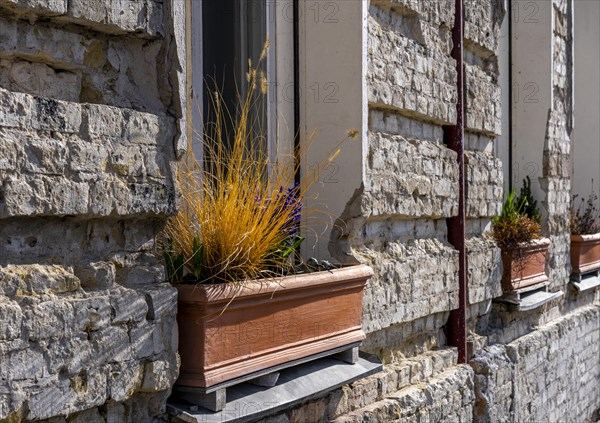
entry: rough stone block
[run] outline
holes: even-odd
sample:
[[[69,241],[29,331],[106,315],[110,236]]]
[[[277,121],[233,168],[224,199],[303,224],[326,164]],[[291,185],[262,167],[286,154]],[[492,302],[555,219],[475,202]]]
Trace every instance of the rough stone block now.
[[[83,332],[79,332],[68,337],[47,339],[45,349],[45,353],[48,358],[48,374],[59,374],[63,372],[69,375],[75,375],[87,369],[91,369],[102,363],[95,363],[96,356],[88,339],[88,334]]]
[[[22,166],[23,162],[24,150],[22,146],[23,142],[15,142],[2,136],[0,139],[0,151],[4,152],[0,158],[0,173],[14,173]]]
[[[159,331],[157,335],[157,323],[150,323],[147,321],[143,321],[133,325],[130,331],[130,337],[131,347],[133,351],[134,357],[138,359],[147,358],[153,355],[155,352],[155,337],[160,337],[160,339],[156,341],[157,344],[163,344],[160,342],[165,340],[164,339]],[[158,354],[163,353],[163,348],[156,352]]]
[[[175,354],[171,354],[162,359],[145,364],[143,382],[140,391],[143,392],[157,392],[170,389],[178,376],[179,366],[179,357]]]
[[[22,313],[18,303],[9,300],[0,296],[0,341],[6,341],[18,338],[21,333]]]
[[[141,265],[128,269],[124,273],[124,279],[122,273],[120,283],[128,287],[137,288],[146,288],[151,285],[165,281],[164,272],[164,266],[160,265],[146,266]]]
[[[114,213],[119,216],[134,214],[157,213],[165,213],[169,215],[175,213],[175,192],[171,184],[160,183],[152,184],[128,184],[122,181],[111,181],[101,182],[99,181],[90,187],[89,214],[104,216]]]
[[[87,117],[87,127],[90,138],[101,137],[105,136],[118,139],[123,137],[124,126],[126,123],[123,110],[119,108],[95,104],[86,104],[84,107],[85,116]]]
[[[29,348],[13,351],[3,354],[3,359],[0,368],[0,379],[4,379],[9,381],[16,380],[25,380],[35,378],[42,378],[47,372],[46,365],[43,354],[39,348],[34,349]]]
[[[27,22],[22,20],[16,22],[16,30],[19,35],[16,39],[16,44],[5,44],[0,46],[0,55],[5,56],[18,55],[27,57],[44,57],[46,62],[52,64],[58,64],[68,68],[82,68],[86,45],[84,36],[75,33],[60,29],[51,28],[38,25],[34,26]],[[0,17],[0,27],[6,24],[7,18]]]
[[[168,316],[163,318],[154,326],[153,337],[154,354],[160,354],[164,351],[171,352],[176,352],[178,349],[178,336],[177,321],[175,316]]]
[[[15,295],[32,295],[46,293],[61,293],[75,291],[80,288],[80,282],[69,270],[61,266],[53,265],[14,265],[0,266],[0,295],[14,296]]]
[[[54,416],[69,414],[102,405],[107,400],[107,385],[105,372],[90,370],[67,379],[62,379],[52,380],[37,387],[28,398],[28,404],[29,408],[27,418],[32,420],[41,419],[47,419]]]
[[[396,323],[407,322],[435,313],[447,311],[458,307],[457,253],[452,247],[435,239],[422,239],[408,242],[404,244],[391,241],[386,243],[387,247],[382,251],[366,249],[358,249],[353,252],[361,262],[368,264],[378,270],[367,286],[363,303],[363,327],[365,331],[370,332],[382,329]]]
[[[157,37],[163,33],[163,6],[154,0],[107,0],[102,2],[90,0],[69,0],[68,18],[64,17],[62,21],[74,21],[79,24],[91,27],[95,30],[112,34],[133,33],[144,38]]]
[[[109,297],[104,295],[99,296],[93,296],[86,298],[69,300],[74,310],[75,324],[75,329],[82,332],[86,332],[95,331],[106,327],[110,324],[112,315],[112,310]]]
[[[126,124],[124,131],[124,138],[130,143],[135,144],[168,146],[175,134],[174,119],[170,117],[157,115],[148,113],[143,113],[130,110],[126,110],[124,115]]]
[[[139,361],[129,361],[131,362],[117,363],[108,366],[108,378],[107,382],[109,389],[109,397],[115,401],[122,401],[126,400],[130,397],[141,387],[144,374],[144,367]]]
[[[148,318],[154,320],[160,319],[165,316],[172,316],[176,314],[177,308],[177,290],[169,284],[154,285],[151,289],[145,291],[146,299],[148,303]]]
[[[65,173],[65,169],[67,165],[66,150],[65,145],[62,141],[48,137],[43,136],[39,138],[29,140],[24,146],[24,152],[28,160],[24,163],[23,170],[28,173],[56,175]]]
[[[21,300],[21,304],[24,316],[23,328],[29,340],[40,340],[52,337],[62,337],[72,332],[75,320],[73,307],[68,301],[51,298],[50,300],[40,301],[34,300],[35,297],[31,297],[31,302],[28,297]]]
[[[58,101],[53,99],[48,99],[40,97],[36,97],[34,103],[35,111],[32,115],[31,124],[32,128],[44,131],[56,131],[66,133],[79,133],[81,124],[81,107],[78,103]]]
[[[80,18],[84,20],[88,20],[94,22],[104,22],[109,18],[107,17],[112,1],[106,1],[78,0],[80,1],[70,1],[69,15],[74,18]]]
[[[147,23],[146,18],[146,5],[147,1],[143,0],[111,0],[111,8],[107,16],[107,20],[113,23],[117,26],[132,32],[144,31]]]
[[[43,63],[34,63],[25,61],[0,59],[0,85],[12,91],[16,91],[23,92],[43,97],[71,101],[78,101],[81,88],[81,74],[55,69]]]
[[[77,266],[75,266],[74,271],[75,275],[80,279],[82,287],[87,288],[112,288],[115,284],[116,276],[116,272],[114,263],[106,262],[93,262],[88,264]]]
[[[434,218],[454,216],[457,212],[457,166],[455,153],[440,144],[424,141],[407,140],[402,137],[378,133],[369,133],[369,150],[367,172],[367,179],[361,200],[362,216],[430,217]]]
[[[4,180],[2,188],[3,192],[2,201],[0,201],[0,218],[6,217],[40,215],[76,215],[85,214],[88,210],[88,200],[90,189],[89,184],[71,181],[64,177],[58,176],[28,175],[22,178],[10,177]]]
[[[164,3],[159,0],[148,0],[146,4],[147,12],[147,30],[150,35],[158,37],[164,36],[165,32],[164,23]]]
[[[106,164],[108,160],[108,149],[110,146],[88,142],[83,140],[76,140],[72,139],[67,144],[69,170],[74,180],[79,181],[93,183],[97,183],[98,179],[102,177],[106,169]]]
[[[17,13],[33,13],[45,16],[61,15],[67,12],[67,4],[68,0],[0,0],[0,6],[4,7]]]
[[[145,320],[148,310],[148,306],[144,294],[129,289],[121,288],[111,293],[111,306],[113,310],[113,314],[112,323],[118,323],[137,322]]]
[[[31,124],[31,112],[34,107],[34,98],[30,95],[19,93],[13,93],[0,87],[0,126],[7,127],[28,128]],[[0,17],[0,27],[1,29],[4,23]]]
[[[90,333],[92,348],[95,353],[95,363],[100,366],[105,363],[114,363],[126,361],[133,359],[133,354],[130,343],[127,327],[125,325],[121,326],[112,326]]]

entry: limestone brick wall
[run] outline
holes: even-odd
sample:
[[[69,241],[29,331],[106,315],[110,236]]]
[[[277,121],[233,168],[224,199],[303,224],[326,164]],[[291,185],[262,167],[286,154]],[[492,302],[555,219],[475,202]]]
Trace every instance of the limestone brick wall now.
[[[165,420],[164,405],[178,371],[175,291],[164,280],[155,249],[155,236],[177,208],[177,188],[172,180],[177,160],[185,150],[185,68],[182,33],[185,9],[173,0],[0,0],[0,317],[0,419],[79,423],[148,422]],[[458,214],[457,154],[445,147],[443,126],[456,123],[456,71],[450,55],[455,0],[370,0],[367,19],[367,53],[368,133],[363,141],[366,159],[362,186],[351,197],[333,233],[330,248],[337,260],[368,263],[376,271],[365,292],[363,326],[368,336],[361,349],[381,356],[385,370],[265,420],[274,422],[449,421],[586,421],[600,408],[599,321],[598,292],[575,296],[568,286],[568,233],[566,215],[570,185],[570,142],[572,135],[572,3],[568,0],[553,0],[553,104],[549,110],[542,183],[548,214],[544,229],[552,241],[548,264],[552,290],[564,289],[568,295],[538,310],[524,313],[492,300],[500,296],[500,252],[484,234],[502,205],[502,162],[493,154],[502,123],[498,59],[499,30],[505,11],[503,1],[465,0],[466,190],[469,332],[476,354],[470,366],[457,364],[456,352],[448,346],[444,331],[451,311],[458,306],[458,253],[447,241],[447,219]]]
[[[499,251],[490,240],[481,235],[490,227],[490,218],[500,213],[502,204],[503,186],[502,163],[494,154],[494,143],[499,142],[497,138],[501,131],[501,98],[499,82],[498,51],[498,38],[500,34],[500,27],[506,13],[503,2],[493,1],[465,1],[464,6],[464,38],[466,119],[465,123],[466,221],[468,259],[468,302],[471,306],[471,319],[479,315],[478,310],[490,309],[485,305],[476,305],[484,302],[489,305],[490,301],[502,294],[498,284],[501,272]]]
[[[268,418],[263,419],[263,423],[348,422],[376,421],[380,422],[397,421],[418,421],[417,419],[436,421],[470,421],[475,400],[473,393],[473,370],[468,366],[456,366],[457,355],[454,349],[443,348],[433,351],[417,354],[401,363],[387,365],[384,371],[340,388],[324,396]]]
[[[366,344],[374,350],[383,350],[381,331],[397,334],[398,326],[457,308],[458,273],[458,253],[448,244],[446,219],[458,213],[458,167],[455,153],[444,145],[444,125],[452,125],[456,119],[456,78],[455,63],[451,56],[451,31],[454,20],[454,2],[382,1],[370,1],[368,19],[367,84],[369,111],[366,170],[363,185],[349,202],[340,220],[342,228],[332,237],[341,247],[337,259],[346,260],[349,255],[373,266],[376,271],[365,296],[363,327],[371,334]],[[465,156],[468,232],[470,303],[477,304],[499,296],[499,251],[482,233],[489,228],[489,219],[500,212],[503,191],[502,164],[493,154],[493,143],[500,130],[500,89],[498,84],[497,39],[505,10],[495,2],[473,2],[466,17],[465,40],[467,60],[466,69],[467,151]]]
[[[598,408],[597,364],[591,364],[592,357],[598,357],[597,293],[574,296],[568,284],[568,233],[566,215],[570,185],[569,150],[572,126],[570,1],[553,1],[554,36],[553,89],[556,94],[549,116],[544,165],[545,199],[539,199],[549,210],[545,231],[553,242],[548,262],[551,290],[565,289],[567,297],[530,312],[516,312],[510,306],[493,301],[503,294],[499,283],[502,272],[500,252],[486,234],[492,217],[501,212],[503,193],[503,166],[509,166],[494,155],[502,126],[499,53],[500,28],[507,11],[503,1],[465,1],[465,87],[466,117],[465,140],[469,336],[477,355],[472,365],[475,374],[460,380],[460,387],[451,384],[463,370],[456,366],[426,380],[422,385],[403,388],[341,417],[336,421],[381,421],[426,419],[430,421],[586,421]],[[365,296],[363,326],[368,333],[363,349],[378,354],[389,369],[446,344],[444,330],[450,311],[457,306],[457,254],[447,241],[446,218],[457,215],[456,155],[444,146],[443,126],[454,124],[456,117],[452,111],[456,101],[454,63],[450,56],[454,1],[379,0],[370,2],[368,21],[367,86],[369,105],[369,129],[365,178],[343,215],[345,227],[339,235],[340,251],[374,267],[375,273]],[[454,401],[429,390],[440,383],[455,387]],[[569,390],[577,390],[577,380],[589,369],[581,395],[569,403]],[[445,398],[444,414],[439,412],[435,398]],[[576,410],[575,401],[582,401],[582,408]]]
[[[163,419],[166,400],[178,372],[175,290],[164,282],[163,268],[157,262],[154,240],[168,216],[176,212],[177,191],[173,181],[173,169],[184,144],[184,63],[178,60],[181,37],[173,27],[184,12],[173,9],[170,1],[136,0],[2,0],[0,8],[0,214],[0,420],[22,421],[51,419],[55,422],[148,422]]]
[[[552,66],[553,72],[552,78],[553,102],[549,111],[544,151],[541,185],[546,197],[542,202],[548,213],[545,228],[551,241],[548,262],[548,269],[551,285],[554,290],[565,289],[570,272],[569,244],[570,242],[568,212],[570,205],[571,183],[571,142],[573,134],[573,94],[572,25],[573,9],[572,2],[564,0],[553,0],[553,32],[552,36],[553,48]]]
[[[414,357],[447,345],[444,330],[450,311],[458,307],[458,253],[447,241],[447,219],[458,214],[458,169],[456,153],[445,147],[443,126],[456,123],[456,80],[455,61],[451,57],[451,31],[454,21],[454,1],[379,0],[370,2],[368,21],[367,84],[369,107],[366,172],[363,186],[350,201],[343,216],[344,230],[339,239],[345,253],[373,266],[375,273],[369,284],[365,297],[363,326],[368,333],[363,349],[378,354],[388,366],[402,365]],[[466,31],[471,59],[467,65],[467,101],[468,150],[466,157],[467,202],[470,303],[478,304],[499,296],[499,251],[481,234],[489,224],[489,218],[499,212],[502,198],[502,164],[491,153],[491,145],[500,128],[500,96],[496,68],[492,64],[497,46],[495,40],[503,12],[485,3],[477,6],[475,20],[486,19]],[[341,417],[339,421],[379,421],[427,419],[431,421],[470,421],[473,412],[474,394],[470,369],[463,367],[449,367],[447,371],[426,380],[424,385],[401,388],[374,403]],[[480,313],[490,312],[484,305]]]
[[[372,1],[369,8],[368,23],[367,83],[369,107],[366,174],[362,188],[349,203],[341,219],[344,223],[342,234],[338,234],[338,239],[345,244],[345,252],[377,269],[365,295],[363,327],[370,333],[366,348],[380,351],[390,339],[398,339],[397,332],[406,333],[415,321],[421,321],[435,334],[444,323],[444,319],[431,318],[427,326],[426,316],[433,314],[441,316],[457,306],[457,253],[447,241],[446,218],[457,214],[458,207],[457,197],[458,187],[456,155],[444,145],[442,124],[452,124],[456,118],[456,77],[454,60],[450,56],[451,43],[450,38],[454,9],[450,2]]]
[[[597,383],[600,378],[600,326],[600,308],[597,304],[584,307],[550,323],[541,326],[536,330],[506,345],[496,345],[479,352],[470,363],[475,372],[474,383],[477,398],[473,418],[474,422],[569,421],[588,421],[600,407],[600,388]]]
[[[455,153],[445,146],[443,126],[455,123],[456,85],[455,61],[450,57],[454,2],[382,1],[370,1],[368,21],[367,84],[369,107],[369,130],[365,179],[362,187],[350,201],[341,219],[343,228],[337,239],[342,245],[340,259],[349,254],[375,267],[376,273],[369,286],[364,304],[364,327],[368,332],[396,330],[393,326],[451,310],[457,306],[457,253],[447,242],[446,218],[457,215],[458,171]],[[465,156],[468,229],[470,304],[488,301],[499,295],[499,251],[482,234],[489,226],[489,219],[500,212],[503,192],[502,164],[493,154],[493,143],[500,130],[500,88],[498,84],[497,39],[505,10],[496,2],[468,2],[465,27],[466,69],[467,151]],[[372,336],[376,349],[378,336]]]
[[[451,57],[451,31],[454,20],[454,1],[379,0],[370,2],[368,21],[367,84],[369,107],[366,172],[363,186],[350,201],[343,217],[344,231],[338,235],[344,253],[373,266],[375,273],[365,294],[363,326],[368,333],[363,349],[378,354],[386,364],[386,369],[404,365],[422,354],[432,354],[447,343],[444,331],[451,310],[458,307],[458,253],[447,241],[447,219],[458,214],[458,169],[456,153],[446,148],[443,127],[456,122],[456,80],[455,61]],[[500,129],[500,92],[494,63],[497,45],[495,40],[504,11],[483,1],[472,5],[471,25],[465,32],[468,48],[466,104],[468,128],[466,162],[469,269],[469,302],[475,306],[470,311],[475,317],[489,312],[490,300],[500,295],[500,252],[482,233],[489,225],[489,218],[500,211],[502,196],[502,164],[492,153],[493,142]],[[435,375],[429,375],[422,384],[398,388],[373,402],[338,418],[338,422],[384,421],[472,421],[475,400],[472,369],[454,365]]]

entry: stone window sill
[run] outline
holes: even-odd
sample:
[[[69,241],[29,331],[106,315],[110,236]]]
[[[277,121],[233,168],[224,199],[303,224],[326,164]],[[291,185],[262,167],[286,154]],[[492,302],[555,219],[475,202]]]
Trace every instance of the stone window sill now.
[[[376,356],[361,353],[356,364],[351,364],[329,357],[325,357],[281,370],[279,378],[275,386],[268,388],[245,383],[227,388],[227,394],[228,400],[225,408],[218,412],[213,412],[201,407],[187,404],[183,400],[171,399],[167,406],[168,413],[174,417],[173,421],[193,423],[230,422],[242,422],[253,421],[291,408],[312,399],[320,397],[342,386],[378,372],[382,370],[382,364]]]

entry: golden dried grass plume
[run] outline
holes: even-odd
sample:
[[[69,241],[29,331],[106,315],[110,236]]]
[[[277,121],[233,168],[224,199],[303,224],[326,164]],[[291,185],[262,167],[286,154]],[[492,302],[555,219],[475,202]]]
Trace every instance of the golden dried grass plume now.
[[[270,162],[260,125],[252,112],[266,84],[264,73],[258,68],[266,56],[267,42],[257,63],[253,66],[250,60],[247,76],[248,90],[244,97],[239,97],[237,108],[232,114],[227,108],[218,88],[211,95],[211,123],[205,123],[203,136],[204,144],[202,161],[197,161],[189,147],[189,155],[179,166],[177,177],[181,192],[179,213],[169,219],[159,243],[164,252],[169,279],[174,282],[188,281],[195,283],[235,283],[283,274],[290,268],[289,251],[281,251],[295,246],[290,244],[290,222],[295,222],[303,198],[316,180],[319,170],[328,165],[338,153],[344,139],[358,135],[354,131],[337,144],[329,155],[295,186],[294,182],[302,155],[300,151],[294,151],[294,157]]]

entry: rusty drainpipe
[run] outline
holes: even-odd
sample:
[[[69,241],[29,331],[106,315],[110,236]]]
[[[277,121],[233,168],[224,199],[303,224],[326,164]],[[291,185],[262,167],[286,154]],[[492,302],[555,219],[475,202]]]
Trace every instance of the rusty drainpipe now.
[[[458,215],[447,219],[448,240],[459,253],[459,268],[458,272],[459,288],[459,308],[451,311],[446,331],[448,343],[458,349],[458,363],[467,363],[467,337],[466,320],[467,298],[467,262],[465,240],[465,178],[464,145],[464,77],[463,52],[463,0],[455,0],[455,19],[452,33],[453,47],[450,55],[456,60],[457,82],[456,125],[444,127],[444,138],[448,148],[457,152],[459,193],[458,204]]]

